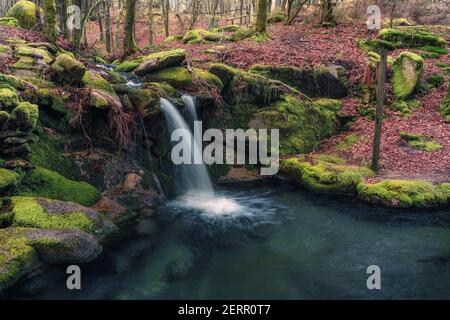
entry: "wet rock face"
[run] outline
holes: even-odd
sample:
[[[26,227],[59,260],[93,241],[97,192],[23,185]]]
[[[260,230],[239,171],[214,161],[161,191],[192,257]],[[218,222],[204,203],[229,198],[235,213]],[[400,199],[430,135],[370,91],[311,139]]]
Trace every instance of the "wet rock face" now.
[[[347,80],[345,74],[345,69],[341,67],[332,65],[326,67],[317,67],[306,69],[302,69],[294,67],[275,67],[263,65],[256,65],[251,68],[252,72],[263,75],[267,77],[281,81],[295,88],[310,97],[321,97],[339,99],[346,97],[348,94]]]

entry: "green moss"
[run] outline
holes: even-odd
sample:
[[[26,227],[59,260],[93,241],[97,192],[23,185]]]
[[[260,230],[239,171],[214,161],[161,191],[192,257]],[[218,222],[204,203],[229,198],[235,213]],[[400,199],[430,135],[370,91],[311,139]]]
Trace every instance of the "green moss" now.
[[[342,151],[350,149],[357,143],[361,140],[362,136],[359,134],[351,134],[347,136],[344,139],[336,145],[336,149]]]
[[[82,79],[82,82],[85,87],[88,87],[94,89],[101,90],[107,93],[111,94],[116,95],[116,94],[113,88],[109,82],[100,75],[96,73],[91,71],[87,71],[84,75]]]
[[[293,158],[281,161],[281,170],[293,179],[301,184],[309,190],[322,193],[348,195],[352,195],[356,194],[356,186],[366,177],[373,175],[372,171],[366,168],[347,166],[342,164],[343,160],[337,161],[334,156],[331,163],[326,160],[314,160],[314,162],[305,161],[300,158]],[[335,162],[339,162],[337,165]]]
[[[41,205],[32,197],[24,197],[12,197],[12,212],[14,213],[13,226],[18,227],[27,227],[45,229],[56,229],[77,228],[90,233],[94,233],[94,226],[92,221],[83,211],[75,212],[70,212],[59,214],[55,214],[47,213]]]
[[[117,65],[117,66],[115,69],[116,72],[131,72],[138,67],[141,62],[142,62],[142,57],[141,59],[133,60],[128,60],[124,61]]]
[[[400,131],[400,136],[411,148],[429,152],[437,151],[441,149],[442,149],[442,145],[432,141],[431,139],[425,136],[421,135],[413,134]]]
[[[406,101],[402,100],[394,102],[391,107],[393,110],[401,112],[402,115],[407,116],[411,114],[413,110],[418,108],[420,107],[420,103],[416,100],[412,100]]]
[[[13,171],[1,168],[0,169],[0,190],[2,190],[12,185],[15,185],[19,180],[19,175]]]
[[[286,19],[286,14],[281,10],[276,10],[272,12],[268,18],[267,22],[270,23],[275,23],[284,22]]]
[[[432,208],[444,206],[447,204],[450,196],[450,192],[445,185],[441,187],[425,181],[403,180],[387,180],[372,184],[360,183],[357,187],[358,197],[363,200],[372,203],[390,207],[409,208],[413,207],[424,208]]]
[[[444,79],[441,75],[437,74],[431,74],[426,80],[426,82],[433,88],[437,88],[444,84]]]
[[[170,67],[178,66],[178,65],[182,64],[186,57],[186,51],[183,49],[172,49],[174,50],[163,51],[154,53],[144,57],[142,61],[155,61],[154,65],[154,69],[151,71],[154,71]],[[136,72],[139,76],[138,70]]]
[[[257,112],[253,120],[250,122],[249,127],[257,128],[280,129],[280,154],[282,155],[309,152],[325,138],[335,133],[336,127],[336,118],[335,113],[319,107],[313,103],[306,101],[302,101],[294,96],[286,95],[280,100],[276,102],[272,105]]]
[[[394,94],[401,100],[407,99],[414,91],[422,76],[423,72],[423,59],[418,55],[411,52],[402,52],[395,60],[393,66],[393,76],[391,80],[392,85]]]
[[[219,32],[207,31],[208,30],[198,29],[194,29],[196,30],[191,30],[185,33],[185,34],[182,39],[184,43],[189,44],[198,44],[206,42],[217,42],[223,40],[227,38],[226,36]]]
[[[82,63],[74,58],[68,54],[60,54],[55,60],[51,67],[52,79],[58,82],[71,84],[75,85],[81,83],[82,79],[86,72],[86,69]]]
[[[361,39],[357,41],[357,43],[358,47],[363,50],[367,52],[380,52],[381,50],[385,50],[390,51],[395,49],[396,47],[395,45],[388,41],[383,40],[379,39],[369,39],[365,40]]]
[[[13,17],[1,17],[0,20],[0,25],[2,25],[12,27],[19,27],[19,23],[17,19]]]
[[[39,22],[39,16],[43,17],[44,15],[43,10],[37,5],[30,1],[20,0],[12,7],[8,11],[6,15],[8,17],[13,17],[17,19],[20,26],[26,29],[30,29],[36,26]]]
[[[418,48],[421,50],[430,53],[438,55],[434,57],[439,57],[440,55],[444,55],[448,54],[448,50],[444,47],[445,48],[433,46],[425,46]]]
[[[437,62],[436,65],[437,67],[441,68],[448,74],[450,74],[450,65],[448,64],[446,64],[442,62]]]
[[[23,190],[22,195],[35,196],[66,201],[73,201],[88,206],[92,205],[98,201],[100,197],[100,192],[93,186],[88,183],[70,180],[56,172],[44,168],[38,167],[29,172],[22,181]]]
[[[174,42],[175,41],[182,40],[183,36],[184,35],[179,36],[181,35],[172,35],[167,37],[166,37],[164,41],[166,43]]]
[[[237,32],[233,33],[229,38],[230,41],[240,41],[254,36],[255,34],[255,30],[252,28],[240,28]]]
[[[0,106],[2,106],[7,109],[10,110],[15,107],[19,104],[19,97],[16,91],[13,89],[5,87],[6,88],[0,88]]]
[[[217,32],[234,32],[238,31],[241,27],[237,25],[227,25],[225,26],[221,26],[213,29],[210,31]]]
[[[12,229],[0,229],[0,291],[16,281],[25,273],[30,271],[38,264],[38,255],[34,248],[28,245],[28,241],[24,236]]]
[[[17,56],[22,57],[29,57],[34,58],[38,56],[42,57],[44,62],[46,63],[50,63],[53,59],[53,55],[49,53],[47,49],[32,47],[25,45],[20,45],[16,46],[14,54]]]
[[[319,105],[321,107],[325,109],[330,111],[337,112],[342,108],[342,102],[339,100],[333,99],[324,98],[316,100],[315,99],[315,103]]]
[[[216,86],[217,88],[222,89],[223,85],[221,81],[218,77],[211,73],[207,71],[201,69],[193,68],[191,74],[186,68],[180,67],[175,67],[171,68],[165,69],[149,74],[144,77],[144,81],[149,82],[166,82],[172,86],[176,88],[180,88],[190,90],[196,90],[196,81],[195,77],[202,80],[207,82],[212,85]]]
[[[27,88],[28,86],[27,82],[20,78],[12,75],[8,75],[0,73],[0,84],[2,84],[10,86],[16,89],[23,90]]]
[[[37,138],[30,142],[31,153],[30,160],[31,163],[36,166],[45,168],[57,172],[63,176],[73,180],[79,179],[80,174],[72,158],[66,154],[66,150],[67,144],[63,135],[54,134],[50,135],[41,134],[37,136]]]
[[[228,65],[220,63],[212,63],[209,68],[209,72],[210,72],[215,75],[221,80],[224,85],[226,85],[231,81],[233,77],[239,74],[238,70]]]
[[[16,124],[20,129],[27,130],[33,129],[36,125],[39,118],[39,110],[37,105],[26,102],[20,102],[17,107],[13,109],[10,115],[11,118]]]
[[[10,119],[10,116],[8,112],[1,110],[0,113],[0,128],[4,126],[3,125]]]
[[[406,47],[418,48],[426,46],[430,46],[442,48],[445,48],[445,39],[441,38],[430,32],[425,30],[409,27],[411,28],[393,29],[382,29],[380,32],[380,38],[387,41],[396,43],[398,47]]]

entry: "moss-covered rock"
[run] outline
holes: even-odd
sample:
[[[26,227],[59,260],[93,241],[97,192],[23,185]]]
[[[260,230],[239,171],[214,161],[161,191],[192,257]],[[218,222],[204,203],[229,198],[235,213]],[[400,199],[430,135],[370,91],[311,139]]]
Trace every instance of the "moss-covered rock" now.
[[[336,147],[337,150],[344,151],[350,149],[364,137],[359,134],[355,133],[354,134],[350,134],[348,135],[337,144]]]
[[[201,29],[196,29],[186,32],[182,39],[184,43],[189,44],[197,44],[205,42],[216,42],[227,39],[226,38],[226,36],[219,32],[215,32]]]
[[[277,101],[269,107],[257,111],[248,125],[248,127],[258,129],[279,129],[280,137],[280,155],[303,153],[309,152],[323,140],[336,132],[337,122],[335,113],[320,107],[309,101],[303,101],[294,96],[287,95],[281,100]]]
[[[388,51],[393,50],[397,47],[395,45],[388,41],[379,39],[369,39],[365,40],[361,39],[357,41],[357,43],[358,47],[363,50],[369,53],[370,52],[374,52],[376,53],[381,51],[382,50],[386,50]]]
[[[249,71],[274,79],[281,81],[295,88],[310,97],[324,97],[338,99],[342,98],[348,95],[348,88],[347,79],[343,68],[330,66],[331,67],[317,67],[304,69],[288,66],[277,67],[265,65],[254,65]]]
[[[51,66],[51,76],[53,81],[75,85],[77,85],[81,83],[86,71],[85,66],[79,61],[74,58],[68,54],[61,54],[57,56],[54,62]]]
[[[19,23],[17,19],[13,17],[1,17],[0,20],[0,25],[2,25],[12,27],[19,27]]]
[[[19,97],[17,93],[14,89],[10,87],[6,87],[2,88],[0,86],[0,108],[4,108],[5,109],[10,110],[17,106],[19,103]]]
[[[412,28],[404,28],[382,29],[379,34],[381,39],[394,43],[398,47],[407,47],[418,48],[426,46],[431,46],[435,47],[444,48],[445,46],[445,39],[441,38],[430,32],[422,29],[416,28],[410,27]]]
[[[0,168],[0,191],[4,190],[10,186],[14,185],[19,182],[19,175],[15,172],[11,170]]]
[[[395,102],[391,105],[391,109],[399,112],[403,115],[405,116],[409,116],[413,111],[414,110],[419,108],[420,106],[420,102],[415,99],[411,99],[413,100],[406,100],[408,101],[403,100],[399,100]]]
[[[429,152],[437,151],[441,149],[442,149],[442,145],[439,144],[433,141],[430,138],[423,135],[414,134],[406,132],[400,131],[400,136],[411,148]]]
[[[76,202],[88,206],[93,205],[100,197],[100,192],[93,186],[88,183],[70,180],[56,172],[44,168],[38,167],[29,172],[22,181],[22,195],[43,197],[53,199]]]
[[[446,188],[446,184],[438,185],[434,185],[430,182],[413,180],[386,180],[373,184],[360,183],[357,187],[358,198],[367,202],[381,205],[389,207],[406,208],[416,207],[419,208],[433,208],[442,207],[447,205],[450,197],[450,189]]]
[[[9,229],[0,229],[0,291],[13,284],[23,276],[32,271],[37,267],[39,261],[37,251],[29,245],[27,239],[22,234],[18,233],[13,229],[7,228]]]
[[[423,68],[424,62],[422,58],[418,55],[411,52],[404,51],[395,60],[393,66],[393,76],[391,82],[393,87],[393,91],[397,98],[402,100],[406,99],[411,96],[420,80],[422,76],[423,72]]]
[[[342,107],[342,102],[339,100],[326,98],[322,98],[314,101],[318,105],[323,108],[331,111],[336,112],[340,111]]]
[[[13,109],[10,115],[11,120],[14,121],[16,127],[24,131],[28,131],[33,129],[36,125],[39,118],[39,110],[37,105],[26,102],[22,102],[17,105],[17,107]]]
[[[89,69],[84,75],[82,81],[84,86],[91,89],[90,93],[89,106],[98,109],[106,109],[112,105],[116,105],[121,106],[121,101],[111,84],[99,74]]]
[[[134,70],[135,74],[140,76],[144,76],[149,73],[166,68],[173,67],[180,65],[185,60],[186,56],[186,51],[183,49],[174,49],[172,50],[159,52],[151,54],[143,58],[143,62]]]
[[[238,25],[224,25],[226,26],[222,26],[215,28],[214,28],[210,31],[219,32],[234,32],[238,31],[241,27]]]
[[[144,78],[144,82],[166,82],[174,87],[178,89],[195,90],[199,82],[205,82],[219,89],[223,89],[223,83],[218,77],[211,73],[207,71],[201,69],[193,68],[191,72],[185,68],[181,67],[175,67],[171,68],[165,69],[146,75]]]
[[[42,9],[31,1],[20,0],[12,7],[8,11],[6,15],[7,17],[11,17],[16,18],[21,28],[30,29],[37,25],[41,24],[42,18],[44,17],[44,13]]]
[[[133,60],[126,60],[117,65],[117,66],[115,69],[116,72],[131,72],[135,70],[142,62],[142,56],[141,58]]]
[[[356,187],[366,177],[373,175],[372,170],[362,167],[345,166],[345,161],[339,157],[323,155],[320,155],[312,158],[308,161],[303,158],[291,158],[282,161],[280,169],[294,180],[302,185],[309,190],[322,193],[332,194],[347,195],[351,196],[356,194]]]
[[[1,110],[0,111],[0,128],[1,128],[7,123],[10,118],[10,116],[8,112]]]
[[[256,34],[255,29],[251,28],[241,28],[228,37],[228,40],[233,41],[241,41],[245,39],[253,37]]]

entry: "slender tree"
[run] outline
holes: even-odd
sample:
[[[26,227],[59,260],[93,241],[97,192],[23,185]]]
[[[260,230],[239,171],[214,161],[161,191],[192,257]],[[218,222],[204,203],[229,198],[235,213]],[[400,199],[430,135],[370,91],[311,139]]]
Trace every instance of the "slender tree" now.
[[[256,28],[256,32],[261,33],[266,33],[267,25],[267,0],[258,0],[257,15]]]
[[[126,0],[125,7],[126,16],[125,17],[125,21],[124,32],[125,32],[123,44],[125,54],[129,54],[137,49],[137,46],[135,40],[134,29],[136,13],[136,0]]]
[[[103,0],[102,2],[102,6],[105,18],[105,43],[107,52],[110,53],[111,51],[111,25],[110,6],[110,0]]]

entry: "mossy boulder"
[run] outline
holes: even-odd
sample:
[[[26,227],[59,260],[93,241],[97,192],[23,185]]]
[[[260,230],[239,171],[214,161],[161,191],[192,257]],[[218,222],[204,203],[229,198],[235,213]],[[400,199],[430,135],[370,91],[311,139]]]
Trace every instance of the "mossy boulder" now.
[[[102,251],[102,247],[93,236],[83,231],[76,229],[42,229],[15,227],[8,227],[10,228],[0,229],[0,291],[10,286],[22,277],[37,268],[40,261],[47,263],[85,263],[90,261],[97,257]]]
[[[0,168],[0,191],[2,191],[9,187],[18,183],[20,179],[19,180],[19,175],[15,172],[11,170]]]
[[[336,66],[307,68],[301,69],[296,67],[286,66],[277,67],[266,65],[254,65],[249,71],[265,76],[269,78],[278,80],[291,86],[310,97],[323,97],[337,99],[341,99],[348,95],[348,84],[344,69]]]
[[[13,17],[1,17],[0,20],[0,25],[2,25],[12,27],[19,27],[19,23],[17,19]]]
[[[438,151],[444,147],[440,144],[435,142],[427,136],[409,133],[407,132],[400,131],[400,136],[411,148],[428,152]]]
[[[144,78],[144,82],[166,82],[177,89],[194,90],[198,89],[198,83],[202,82],[219,89],[223,89],[223,83],[218,77],[211,73],[207,71],[201,69],[195,68],[192,69],[192,72],[185,68],[181,67],[171,67],[173,68],[164,69],[153,73],[147,74]]]
[[[167,84],[168,88],[164,88],[164,83],[148,83],[139,88],[128,88],[124,92],[128,98],[134,110],[136,110],[143,119],[154,116],[160,112],[159,107],[160,97],[167,97],[171,95],[171,88],[174,90],[171,86]]]
[[[0,108],[10,110],[17,106],[19,103],[19,97],[17,93],[13,88],[9,87],[0,87]]]
[[[126,60],[122,62],[119,63],[115,69],[116,72],[131,72],[135,70],[142,62],[142,56],[141,58],[133,60]]]
[[[0,111],[0,129],[7,123],[10,118],[10,116],[8,112],[1,110]]]
[[[397,98],[402,100],[406,99],[412,95],[422,77],[423,71],[424,62],[422,58],[418,55],[414,53],[405,51],[400,54],[395,60],[393,66],[393,75],[391,81],[393,87],[393,91]]]
[[[394,28],[382,29],[379,34],[381,39],[387,41],[391,42],[397,47],[410,48],[418,48],[426,46],[429,46],[441,48],[445,48],[446,43],[444,39],[435,35],[433,33],[423,29],[412,27],[405,28]]]
[[[29,172],[22,181],[22,194],[25,195],[42,197],[67,201],[71,201],[88,206],[92,205],[100,199],[100,192],[93,186],[88,183],[79,181],[75,181],[68,179],[56,172],[41,167],[37,167]]]
[[[180,65],[185,60],[186,56],[186,51],[183,49],[175,49],[173,50],[165,51],[154,53],[144,57],[143,61],[134,71],[135,74],[139,76],[144,76],[149,73],[166,68],[173,67]]]
[[[77,85],[81,83],[84,76],[86,72],[85,66],[79,61],[74,58],[68,54],[61,54],[56,57],[54,62],[51,66],[51,77],[53,81],[59,82],[65,84]]]
[[[16,127],[23,131],[29,131],[33,129],[36,125],[39,118],[39,109],[37,105],[26,102],[22,102],[17,105],[17,107],[13,109],[10,115],[10,118],[14,123]]]
[[[311,191],[330,194],[335,194],[352,196],[356,194],[357,185],[366,177],[372,176],[373,172],[369,168],[351,166],[345,165],[345,161],[339,157],[326,155],[317,155],[308,160],[304,158],[292,158],[281,161],[281,171],[285,173],[295,181],[299,183]]]
[[[222,26],[214,28],[210,31],[219,32],[235,32],[242,28],[238,25],[224,25],[226,26]]]
[[[6,15],[8,17],[12,17],[16,19],[21,27],[27,29],[31,29],[42,23],[44,15],[44,13],[42,9],[34,3],[30,1],[20,0],[12,7],[8,11]]]
[[[23,227],[43,229],[78,229],[103,239],[117,230],[113,224],[96,211],[73,202],[67,202],[50,199],[21,196],[11,197],[11,211],[13,214],[12,227]]]
[[[112,105],[121,106],[121,101],[111,84],[98,73],[91,70],[88,70],[84,75],[82,81],[84,86],[91,89],[90,93],[89,106],[98,109],[106,109]]]
[[[286,95],[282,99],[277,101],[269,107],[258,110],[253,116],[251,120],[248,124],[248,127],[258,129],[279,129],[280,139],[280,155],[303,153],[311,151],[316,146],[324,139],[334,134],[337,128],[337,121],[335,113],[326,109],[322,108],[310,101],[306,100],[303,101],[294,96]]]
[[[390,51],[395,49],[396,47],[395,45],[388,41],[380,39],[369,39],[365,40],[361,39],[357,41],[357,43],[358,47],[363,50],[369,53],[369,52],[373,52],[377,53],[381,51],[382,50]]]
[[[228,37],[228,40],[233,41],[240,41],[253,37],[256,33],[254,28],[241,28],[235,32]]]
[[[197,44],[207,42],[216,42],[227,39],[226,38],[226,36],[219,32],[215,32],[201,29],[196,29],[186,32],[182,39],[184,43],[189,44]]]
[[[448,184],[436,185],[429,182],[416,180],[386,180],[372,184],[361,183],[357,186],[358,198],[364,201],[371,203],[389,207],[402,208],[433,208],[444,207],[448,205],[450,197],[450,190]]]

